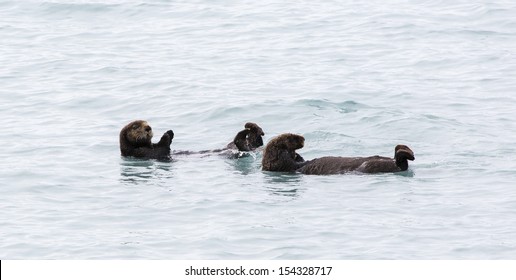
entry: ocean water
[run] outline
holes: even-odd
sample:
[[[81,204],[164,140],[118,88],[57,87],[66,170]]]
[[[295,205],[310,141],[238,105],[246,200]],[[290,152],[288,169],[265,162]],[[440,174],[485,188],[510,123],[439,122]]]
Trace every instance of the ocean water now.
[[[0,259],[516,259],[516,1],[403,0],[383,1],[278,1],[195,0],[189,1],[141,0],[63,1],[1,0],[0,7],[0,117],[2,121],[0,175]],[[408,171],[396,174],[315,176],[261,172],[261,152],[237,160],[216,156],[176,156],[172,162],[121,158],[117,135],[123,126],[134,119],[147,119],[155,131],[155,142],[169,128],[176,133],[171,149],[192,151],[221,148],[250,120],[264,128],[266,141],[283,132],[303,134],[307,142],[299,153],[306,159],[330,155],[355,156],[392,155],[395,144],[406,144],[414,150],[416,158]]]

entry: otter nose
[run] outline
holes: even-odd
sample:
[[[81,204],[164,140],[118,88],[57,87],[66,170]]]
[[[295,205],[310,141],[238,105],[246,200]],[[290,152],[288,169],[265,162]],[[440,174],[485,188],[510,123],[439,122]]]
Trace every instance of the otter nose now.
[[[149,132],[153,129],[149,126],[147,126],[145,129],[146,132]]]

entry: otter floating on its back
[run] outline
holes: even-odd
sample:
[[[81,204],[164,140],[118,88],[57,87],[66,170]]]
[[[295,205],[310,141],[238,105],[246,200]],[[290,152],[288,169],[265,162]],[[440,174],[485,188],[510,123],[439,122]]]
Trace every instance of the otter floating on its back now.
[[[191,151],[173,151],[172,154],[175,155],[191,155],[200,154],[205,156],[214,155],[218,155],[225,156],[231,158],[238,158],[245,155],[240,152],[247,152],[254,151],[259,147],[263,146],[263,141],[262,136],[264,136],[264,133],[261,127],[255,123],[249,122],[244,125],[244,130],[238,132],[232,141],[223,148],[211,150]]]
[[[263,141],[262,136],[265,135],[261,127],[255,123],[249,122],[244,125],[244,130],[238,132],[233,141],[227,145],[227,149],[237,149],[240,151],[253,151],[259,147],[263,146]]]
[[[232,142],[222,149],[212,150],[207,150],[198,152],[188,151],[175,151],[171,153],[170,147],[174,134],[172,130],[167,131],[162,137],[158,143],[154,144],[151,141],[153,135],[153,131],[148,122],[141,120],[136,120],[126,125],[120,132],[120,148],[122,156],[131,156],[140,158],[157,159],[170,159],[171,154],[176,155],[207,154],[213,153],[226,154],[234,156],[230,150],[237,150],[241,152],[253,151],[263,145],[263,141],[262,137],[264,134],[262,128],[255,123],[250,122],[246,123],[243,130],[237,133]]]
[[[119,138],[121,154],[123,156],[131,156],[140,158],[159,159],[170,159],[170,147],[174,134],[172,130],[165,132],[158,143],[154,144],[151,141],[153,134],[152,128],[150,126],[145,120],[136,120],[126,125],[120,132]]]

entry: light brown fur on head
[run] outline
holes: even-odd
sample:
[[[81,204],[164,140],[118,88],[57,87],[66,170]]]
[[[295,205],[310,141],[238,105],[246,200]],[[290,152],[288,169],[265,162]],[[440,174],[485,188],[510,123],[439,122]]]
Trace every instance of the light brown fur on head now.
[[[170,146],[174,137],[173,131],[169,130],[165,132],[158,143],[152,143],[151,140],[153,136],[153,131],[149,124],[143,120],[136,120],[123,127],[119,135],[120,145],[120,149],[122,156],[129,156],[143,158],[170,160]]]
[[[151,140],[153,136],[153,132],[152,129],[146,121],[141,120],[137,120],[130,123],[123,128],[121,132],[121,137],[125,137],[126,140],[133,145],[138,146],[147,146],[151,145]]]

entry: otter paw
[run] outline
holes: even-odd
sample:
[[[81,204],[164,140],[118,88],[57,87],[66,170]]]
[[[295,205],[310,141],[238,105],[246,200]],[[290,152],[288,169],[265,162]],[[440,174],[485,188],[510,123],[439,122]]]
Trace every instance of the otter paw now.
[[[169,135],[171,140],[174,138],[174,132],[171,130],[169,130],[165,133]]]
[[[170,134],[168,132],[164,133],[157,145],[160,146],[170,146],[171,142],[172,142],[173,134],[174,133]]]
[[[246,138],[250,131],[250,130],[246,128],[238,133],[237,134],[234,139],[233,142],[239,151],[250,151],[250,148],[248,147],[247,140]]]
[[[297,162],[303,162],[305,161],[304,158],[297,153],[295,153],[295,158],[293,159]]]

